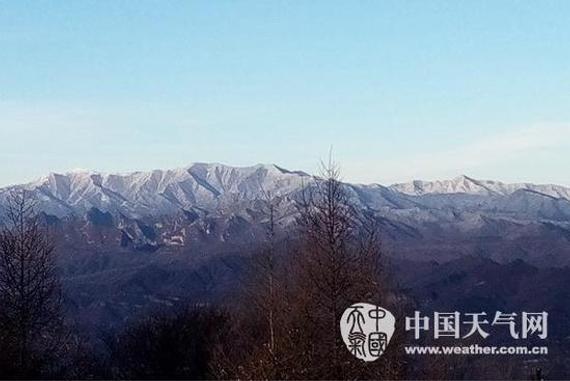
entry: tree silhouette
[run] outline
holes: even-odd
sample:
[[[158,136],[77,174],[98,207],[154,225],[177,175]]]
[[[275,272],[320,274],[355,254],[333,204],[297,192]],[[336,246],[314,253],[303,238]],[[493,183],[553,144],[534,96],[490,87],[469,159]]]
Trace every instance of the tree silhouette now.
[[[10,194],[4,216],[4,223],[0,231],[0,355],[2,377],[37,377],[47,366],[52,364],[55,349],[60,341],[62,323],[61,312],[61,296],[59,283],[55,268],[55,258],[54,247],[48,234],[35,211],[36,202],[24,191]]]

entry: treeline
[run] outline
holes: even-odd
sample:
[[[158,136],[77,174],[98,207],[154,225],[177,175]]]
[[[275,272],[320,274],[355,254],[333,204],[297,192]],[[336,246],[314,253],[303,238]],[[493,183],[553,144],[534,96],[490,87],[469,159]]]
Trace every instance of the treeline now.
[[[392,286],[384,264],[375,220],[369,211],[358,209],[352,204],[350,194],[341,181],[337,167],[330,163],[324,169],[320,179],[308,185],[299,197],[295,239],[288,240],[278,233],[283,211],[279,207],[279,195],[266,194],[267,235],[261,249],[251,253],[251,265],[238,298],[233,303],[222,306],[191,306],[170,314],[156,314],[133,323],[119,333],[103,338],[104,348],[96,350],[80,336],[64,318],[61,289],[55,266],[55,252],[50,236],[35,213],[35,203],[23,194],[12,195],[4,217],[6,222],[0,232],[0,379],[347,379],[458,378],[457,367],[446,362],[411,365],[403,355],[404,331],[397,329],[386,352],[375,362],[365,363],[351,355],[342,341],[339,329],[340,318],[346,308],[355,302],[369,302],[388,308],[401,321],[410,302]]]

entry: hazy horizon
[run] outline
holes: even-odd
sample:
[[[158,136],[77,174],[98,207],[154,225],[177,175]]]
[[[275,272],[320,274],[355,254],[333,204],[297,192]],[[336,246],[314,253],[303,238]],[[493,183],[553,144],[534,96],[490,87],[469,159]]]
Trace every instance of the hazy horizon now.
[[[290,168],[282,166],[277,163],[256,163],[248,165],[233,165],[229,163],[197,161],[180,166],[169,168],[153,168],[124,171],[101,171],[94,169],[75,168],[63,171],[50,171],[41,176],[18,183],[0,184],[0,188],[4,188],[16,185],[21,185],[34,182],[42,179],[52,174],[59,174],[63,175],[89,173],[90,174],[94,173],[104,175],[127,175],[140,172],[150,172],[156,170],[170,170],[183,169],[191,166],[195,164],[208,164],[239,168],[245,168],[259,166],[269,166],[273,165],[285,170],[293,172],[298,171],[304,172],[310,175],[319,175],[321,164],[318,164],[313,171],[309,171],[296,168]],[[553,185],[566,187],[570,188],[570,185],[559,183],[544,183],[520,180],[521,181],[504,181],[500,179],[488,178],[481,178],[472,176],[467,173],[460,173],[452,177],[440,178],[412,178],[406,181],[401,181],[389,183],[382,183],[377,181],[365,182],[352,181],[344,176],[342,172],[342,163],[335,164],[340,168],[341,172],[340,176],[341,180],[350,183],[368,185],[377,184],[387,186],[409,183],[416,181],[432,182],[458,179],[462,177],[466,177],[480,181],[493,181],[508,184],[514,184],[531,183],[537,185]]]

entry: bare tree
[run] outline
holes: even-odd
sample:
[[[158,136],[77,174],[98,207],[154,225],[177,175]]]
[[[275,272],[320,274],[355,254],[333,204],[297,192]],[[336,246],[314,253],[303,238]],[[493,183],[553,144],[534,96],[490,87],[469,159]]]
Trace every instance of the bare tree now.
[[[331,379],[360,377],[365,376],[358,361],[352,358],[342,343],[338,327],[342,312],[353,303],[366,301],[378,302],[382,295],[382,288],[380,284],[380,252],[376,225],[372,216],[359,210],[351,198],[350,191],[340,178],[340,170],[330,159],[328,164],[323,165],[321,176],[315,183],[307,187],[299,202],[301,243],[297,261],[297,300],[295,304],[300,308],[298,312],[300,319],[299,327],[306,339],[305,356],[308,360],[305,378],[324,378]]]
[[[284,242],[278,238],[278,224],[284,213],[279,206],[280,199],[266,190],[259,184],[263,196],[261,208],[265,218],[265,238],[259,248],[252,251],[250,268],[244,280],[243,288],[244,296],[237,315],[234,338],[239,342],[240,353],[226,353],[220,357],[220,369],[219,376],[225,378],[233,378],[280,379],[287,378],[287,371],[289,367],[284,356],[290,344],[289,336],[286,331],[288,324],[289,314],[287,274],[284,268],[284,259],[286,251]]]
[[[2,376],[30,377],[36,375],[57,344],[56,339],[61,323],[60,305],[61,305],[60,289],[56,273],[54,257],[54,247],[47,232],[41,223],[35,211],[36,204],[25,191],[10,193],[5,213],[5,220],[0,232],[0,336],[0,354],[5,363],[2,368],[7,374]]]
[[[384,299],[385,289],[381,275],[378,229],[372,212],[361,209],[354,203],[347,185],[341,182],[339,170],[331,160],[323,169],[321,177],[305,187],[298,201],[298,223],[294,241],[285,246],[276,237],[276,222],[281,214],[275,198],[266,196],[266,214],[269,219],[265,247],[252,258],[253,274],[247,278],[251,285],[245,288],[246,298],[241,302],[244,307],[243,317],[233,327],[235,341],[218,360],[219,375],[224,378],[257,379],[308,379],[399,378],[401,359],[387,356],[374,364],[365,364],[351,355],[342,342],[339,327],[340,318],[345,309],[355,302],[367,302],[378,303]]]
[[[276,292],[276,255],[275,251],[276,227],[276,216],[277,204],[276,200],[270,193],[265,191],[262,186],[263,193],[266,203],[266,211],[268,218],[268,222],[266,230],[266,243],[258,262],[265,278],[266,294],[265,302],[261,302],[260,305],[266,314],[269,333],[269,338],[268,349],[273,358],[275,354],[275,340]]]

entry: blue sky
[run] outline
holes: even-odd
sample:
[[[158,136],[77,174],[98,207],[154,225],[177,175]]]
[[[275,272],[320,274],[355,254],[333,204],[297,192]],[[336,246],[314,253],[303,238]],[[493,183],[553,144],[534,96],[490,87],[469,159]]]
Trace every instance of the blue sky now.
[[[388,183],[420,179],[450,178],[464,173],[477,178],[570,185],[570,1],[170,1],[88,1],[0,0],[0,185],[28,181],[52,171],[84,169],[114,172],[179,167],[201,160],[238,165],[276,163],[287,168],[313,171],[332,146],[347,181]]]

